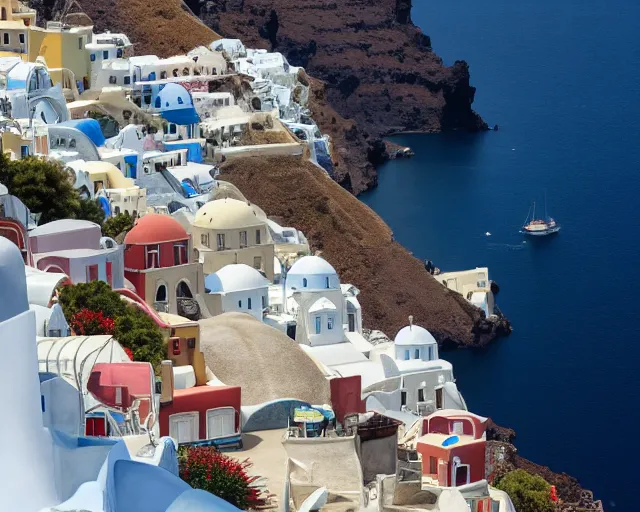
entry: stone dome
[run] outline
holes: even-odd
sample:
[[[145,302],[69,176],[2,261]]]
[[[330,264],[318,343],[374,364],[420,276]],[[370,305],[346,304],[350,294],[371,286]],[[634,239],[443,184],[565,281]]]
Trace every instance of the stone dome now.
[[[219,230],[231,230],[263,225],[265,221],[256,211],[250,203],[236,199],[226,198],[208,202],[199,209],[195,216],[193,225],[204,229]]]
[[[410,325],[401,329],[397,334],[394,341],[395,345],[408,346],[426,345],[433,344],[437,344],[435,339],[428,330],[416,325]]]
[[[145,245],[187,240],[189,236],[187,232],[178,221],[168,215],[154,214],[147,214],[137,220],[134,226],[126,235],[124,241],[124,245]]]
[[[225,293],[266,288],[269,286],[269,280],[264,277],[259,271],[245,264],[230,264],[222,268],[213,274],[208,275],[205,279],[205,287],[210,290],[210,293]]]

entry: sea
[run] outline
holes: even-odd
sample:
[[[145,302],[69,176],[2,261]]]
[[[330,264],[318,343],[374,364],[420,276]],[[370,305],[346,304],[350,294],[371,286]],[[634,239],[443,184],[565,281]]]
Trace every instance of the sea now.
[[[517,431],[516,445],[522,456],[578,478],[609,510],[640,512],[640,413],[640,1],[629,0],[413,0],[412,21],[431,37],[434,49],[448,65],[461,58],[469,62],[472,83],[477,89],[474,107],[491,126],[498,124],[500,130],[477,134],[399,135],[392,139],[415,150],[415,158],[387,162],[380,170],[378,187],[360,198],[382,216],[394,232],[395,238],[419,258],[430,259],[445,272],[488,265],[490,278],[499,284],[498,305],[515,327],[511,336],[497,340],[485,350],[448,352],[443,356],[454,364],[454,374],[470,409]],[[560,234],[543,239],[526,241],[518,232],[534,199],[539,214],[544,214],[545,196],[548,213],[563,225]]]

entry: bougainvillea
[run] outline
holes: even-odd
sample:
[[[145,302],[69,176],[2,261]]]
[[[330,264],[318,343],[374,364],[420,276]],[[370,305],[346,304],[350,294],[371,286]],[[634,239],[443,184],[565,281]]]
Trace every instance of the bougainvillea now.
[[[133,353],[132,353],[131,349],[127,348],[128,347],[123,347],[123,349],[131,361],[135,360],[134,359]]]
[[[260,477],[248,475],[248,470],[253,464],[247,459],[240,461],[219,452],[213,447],[181,447],[179,451],[179,471],[180,477],[194,488],[207,491],[225,500],[239,508],[247,510],[264,504],[264,498],[260,489],[252,485]]]
[[[102,312],[97,312],[86,309],[80,309],[72,318],[70,326],[74,333],[78,335],[85,335],[89,336],[94,335],[112,335],[115,328],[115,324],[114,319],[104,316]]]

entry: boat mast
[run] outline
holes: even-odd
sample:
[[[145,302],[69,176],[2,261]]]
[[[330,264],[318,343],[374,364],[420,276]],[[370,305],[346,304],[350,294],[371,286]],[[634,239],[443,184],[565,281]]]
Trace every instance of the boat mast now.
[[[547,202],[546,195],[546,191],[545,189],[544,196],[545,214],[545,222],[548,218],[547,211]]]
[[[535,208],[536,204],[534,200],[533,205],[533,210],[532,221],[535,220],[536,220],[535,215]]]

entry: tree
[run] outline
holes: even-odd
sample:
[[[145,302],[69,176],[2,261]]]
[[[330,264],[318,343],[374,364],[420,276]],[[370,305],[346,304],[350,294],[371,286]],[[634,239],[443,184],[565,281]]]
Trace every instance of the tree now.
[[[159,373],[162,360],[166,359],[167,355],[166,353],[167,349],[162,333],[156,323],[145,313],[139,309],[133,306],[127,306],[126,310],[124,315],[118,316],[115,320],[114,336],[123,347],[131,350],[133,356],[133,360],[149,362],[153,366],[156,373]]]
[[[537,475],[533,475],[521,469],[517,469],[508,473],[495,484],[495,487],[507,493],[510,497],[515,507],[518,512],[554,512],[555,506],[551,500],[551,486],[541,477]]]
[[[131,229],[134,224],[134,218],[127,212],[120,213],[113,217],[108,218],[102,225],[102,232],[105,237],[109,237],[114,239],[120,234]]]
[[[96,312],[101,312],[104,316],[115,320],[126,313],[127,306],[118,293],[114,292],[106,282],[102,281],[93,281],[89,283],[80,283],[73,285],[63,287],[59,295],[59,302],[67,320],[71,324],[75,315],[80,311],[84,309]]]
[[[86,328],[88,335],[101,333],[113,335],[123,348],[129,349],[135,361],[142,361],[151,363],[155,370],[159,373],[161,361],[166,358],[166,345],[162,332],[156,323],[143,311],[123,301],[120,295],[112,290],[105,281],[93,281],[92,282],[66,286],[60,291],[59,302],[70,325],[77,324],[79,329]],[[97,332],[101,329],[107,331],[106,326],[111,326],[111,332]],[[101,318],[103,323],[98,322]],[[95,314],[88,314],[87,311]]]
[[[77,190],[73,188],[68,178],[68,173],[61,163],[37,157],[29,157],[19,160],[10,160],[5,154],[0,154],[0,182],[7,187],[9,193],[17,197],[35,214],[41,214],[39,224],[67,218],[87,220],[101,224],[104,219],[104,213],[96,201],[81,198]]]
[[[252,485],[258,478],[257,476],[249,477],[248,470],[253,464],[247,459],[240,461],[219,452],[213,447],[181,447],[178,454],[179,466],[179,474],[181,478],[195,489],[201,489],[214,494],[241,509],[255,508],[265,503],[260,490]]]

